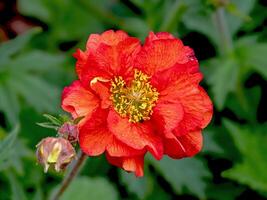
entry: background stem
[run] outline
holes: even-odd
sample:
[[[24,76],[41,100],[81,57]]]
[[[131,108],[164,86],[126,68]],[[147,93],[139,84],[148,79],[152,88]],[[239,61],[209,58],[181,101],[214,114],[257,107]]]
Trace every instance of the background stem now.
[[[59,198],[64,192],[68,187],[74,178],[76,177],[80,170],[83,164],[87,157],[87,155],[80,151],[78,155],[78,159],[76,161],[72,166],[69,172],[65,177],[59,189],[51,199],[52,200],[58,200]]]
[[[215,14],[216,24],[220,38],[221,44],[221,52],[225,55],[230,54],[233,48],[233,44],[231,35],[229,31],[228,25],[225,18],[225,11],[224,7],[218,7]]]

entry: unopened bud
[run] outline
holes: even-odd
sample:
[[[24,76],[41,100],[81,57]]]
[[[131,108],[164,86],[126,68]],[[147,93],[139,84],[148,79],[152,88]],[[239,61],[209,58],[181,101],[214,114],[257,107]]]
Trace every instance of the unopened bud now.
[[[63,124],[58,130],[58,134],[62,137],[63,137],[71,142],[76,142],[78,139],[78,130],[77,125],[73,124],[69,123],[71,122],[67,122]]]
[[[44,166],[44,171],[47,172],[50,165],[54,166],[55,170],[58,171],[65,169],[66,166],[74,159],[76,154],[75,150],[69,141],[63,138],[60,138],[49,137],[42,139],[42,141],[37,145],[37,149],[36,153],[38,161],[38,162]]]

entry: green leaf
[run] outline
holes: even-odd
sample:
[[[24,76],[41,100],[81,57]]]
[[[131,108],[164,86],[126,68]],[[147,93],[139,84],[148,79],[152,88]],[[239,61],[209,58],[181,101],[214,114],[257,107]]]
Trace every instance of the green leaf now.
[[[224,120],[224,124],[228,130],[232,137],[239,151],[242,156],[242,162],[235,162],[234,167],[230,169],[225,171],[222,173],[223,177],[229,178],[238,182],[242,184],[245,184],[256,190],[260,192],[267,192],[267,171],[266,173],[267,163],[266,155],[267,149],[267,136],[266,132],[267,128],[267,124],[254,126],[244,126],[242,127],[228,120]]]
[[[60,199],[63,200],[71,200],[75,199],[80,200],[86,199],[105,200],[117,200],[118,196],[117,192],[114,188],[106,179],[100,178],[99,178],[78,177],[77,177],[70,185],[66,190]]]
[[[23,14],[28,16],[35,17],[38,19],[40,19],[45,22],[48,22],[51,18],[51,14],[49,8],[48,10],[47,2],[43,0],[19,0],[18,3],[18,8],[19,12]]]
[[[21,54],[14,59],[13,59],[8,63],[8,67],[12,69],[17,71],[19,70],[24,71],[28,71],[33,72],[31,71],[40,72],[46,72],[50,70],[56,71],[54,70],[58,70],[63,64],[65,58],[63,55],[55,54],[51,54],[44,51],[36,50],[29,51],[31,52]]]
[[[212,59],[203,64],[205,66],[205,70],[203,67],[203,72],[207,74],[206,78],[209,85],[211,85],[211,89],[213,93],[214,99],[215,104],[220,111],[224,106],[226,100],[229,93],[232,92],[236,89],[237,80],[239,71],[239,65],[232,59],[222,59],[220,60],[216,59]]]
[[[25,75],[19,74],[18,75],[14,76],[14,77],[16,81],[10,81],[9,83],[14,89],[18,94],[22,95],[29,105],[33,106],[37,111],[42,112],[54,112],[55,108],[59,105],[59,91],[56,87],[36,76],[34,76],[29,74]]]
[[[36,123],[37,125],[43,127],[43,128],[47,128],[51,129],[58,130],[59,126],[54,125],[53,123],[47,122],[42,122],[40,123]]]
[[[211,154],[215,154],[220,155],[224,153],[224,151],[220,145],[219,145],[215,139],[217,132],[207,129],[205,129],[203,133],[203,138],[204,136],[203,143],[204,141],[202,152],[204,153]]]
[[[11,89],[8,85],[1,85],[0,83],[0,110],[3,111],[11,125],[15,125],[18,121],[18,117],[19,111],[20,108],[18,99],[16,95]]]
[[[11,200],[27,200],[26,195],[23,189],[22,185],[17,179],[14,175],[14,174],[9,171],[7,172],[6,173],[7,177],[9,181],[12,192]]]
[[[253,8],[256,2],[256,0],[245,0],[247,1],[239,0],[231,0],[231,2],[226,9],[227,9],[229,13],[226,15],[226,19],[231,33],[233,35],[238,31],[242,24],[247,23],[253,23],[253,21],[249,20],[250,18],[248,15]]]
[[[41,32],[41,29],[39,28],[34,28],[21,35],[16,37],[15,39],[5,42],[0,45],[0,58],[1,62],[0,65],[4,63],[8,60],[10,56],[16,53],[24,47],[34,35]]]
[[[149,194],[152,192],[152,188],[153,186],[152,181],[149,176],[145,175],[147,176],[141,178],[137,178],[133,173],[128,173],[124,171],[121,170],[120,176],[122,181],[126,186],[129,191],[136,194],[138,198],[139,199],[143,199]]]
[[[52,115],[48,114],[43,114],[44,117],[49,120],[52,124],[60,126],[61,124],[62,126],[62,120],[61,122],[60,118],[58,118]]]
[[[153,159],[151,159],[154,166],[170,184],[173,188],[176,193],[179,194],[187,192],[194,194],[200,198],[205,198],[205,189],[207,188],[207,184],[205,180],[210,179],[211,175],[204,163],[204,162],[195,158],[186,158],[179,160],[173,160],[165,156],[161,161],[157,161]]]
[[[206,193],[208,197],[208,199],[225,200],[236,200],[236,199],[240,194],[240,193],[244,191],[244,190],[242,187],[234,185],[230,183],[225,183],[223,184],[210,184],[207,190],[206,189]]]
[[[244,47],[245,48],[244,51],[246,52],[245,56],[244,56],[246,60],[248,65],[252,67],[252,69],[253,69],[259,73],[267,80],[267,61],[266,57],[267,53],[267,43],[256,43],[256,44]]]
[[[62,42],[69,40],[73,40],[80,39],[83,37],[88,37],[88,33],[101,31],[104,29],[100,20],[91,13],[93,12],[89,10],[88,11],[86,7],[81,5],[80,1],[66,0],[62,1],[32,0],[19,0],[19,8],[22,14],[29,16],[35,17],[44,21],[48,24],[50,32],[46,35],[50,36],[47,39],[50,44],[47,45],[54,45],[55,43]]]
[[[16,140],[19,129],[19,125],[16,125],[14,129],[2,140],[0,142],[0,171],[8,167],[9,166],[9,162],[6,161],[9,159],[10,159],[12,154],[15,149],[14,148],[15,140]]]
[[[252,122],[256,122],[257,120],[257,109],[260,101],[261,93],[261,88],[257,86],[256,87],[250,88],[243,88],[245,101],[246,103],[245,105],[241,104],[238,100],[234,95],[230,95],[226,103],[227,107],[231,109],[236,114],[239,119],[246,119]]]
[[[169,6],[169,11],[166,15],[166,16],[161,25],[160,30],[162,31],[166,31],[170,32],[175,30],[177,27],[178,22],[181,21],[181,18],[183,14],[184,14],[187,9],[187,7],[184,3],[180,1],[176,1],[175,3],[170,3]]]
[[[206,35],[218,48],[220,44],[219,36],[220,34],[216,26],[217,22],[218,23],[215,19],[215,11],[210,9],[204,1],[184,0],[183,2],[188,5],[188,11],[184,14],[183,20],[186,26],[190,29],[195,30]],[[226,12],[225,17],[226,24],[232,37],[238,30],[244,22],[250,23],[246,20],[250,17],[247,16],[252,9],[256,1],[254,0],[249,0],[245,1],[241,0],[231,0],[231,5],[228,10],[232,12]]]

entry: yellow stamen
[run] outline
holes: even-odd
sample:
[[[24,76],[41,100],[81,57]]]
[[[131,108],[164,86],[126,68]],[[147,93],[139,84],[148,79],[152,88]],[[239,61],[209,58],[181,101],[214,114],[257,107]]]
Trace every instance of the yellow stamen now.
[[[129,117],[129,121],[134,123],[139,122],[150,119],[152,113],[152,109],[155,105],[155,104],[158,99],[159,94],[155,88],[153,88],[149,81],[150,77],[140,71],[135,70],[134,75],[134,79],[128,87],[123,79],[123,78],[119,76],[114,78],[111,83],[111,88],[110,90],[112,94],[111,97],[112,103],[113,101],[114,109],[123,117]]]

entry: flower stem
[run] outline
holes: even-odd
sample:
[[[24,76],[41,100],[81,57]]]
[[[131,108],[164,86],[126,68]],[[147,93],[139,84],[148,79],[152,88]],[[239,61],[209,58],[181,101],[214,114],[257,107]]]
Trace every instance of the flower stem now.
[[[83,164],[87,157],[87,155],[80,151],[78,157],[78,158],[74,164],[72,166],[69,172],[65,177],[59,189],[51,199],[52,200],[58,200],[61,195],[63,194],[70,184],[75,177],[76,177],[80,170]]]
[[[225,11],[224,7],[218,7],[216,10],[215,15],[215,19],[217,28],[219,33],[221,44],[221,50],[224,55],[230,54],[233,49],[233,44],[231,35],[229,31],[228,25],[225,18]]]

